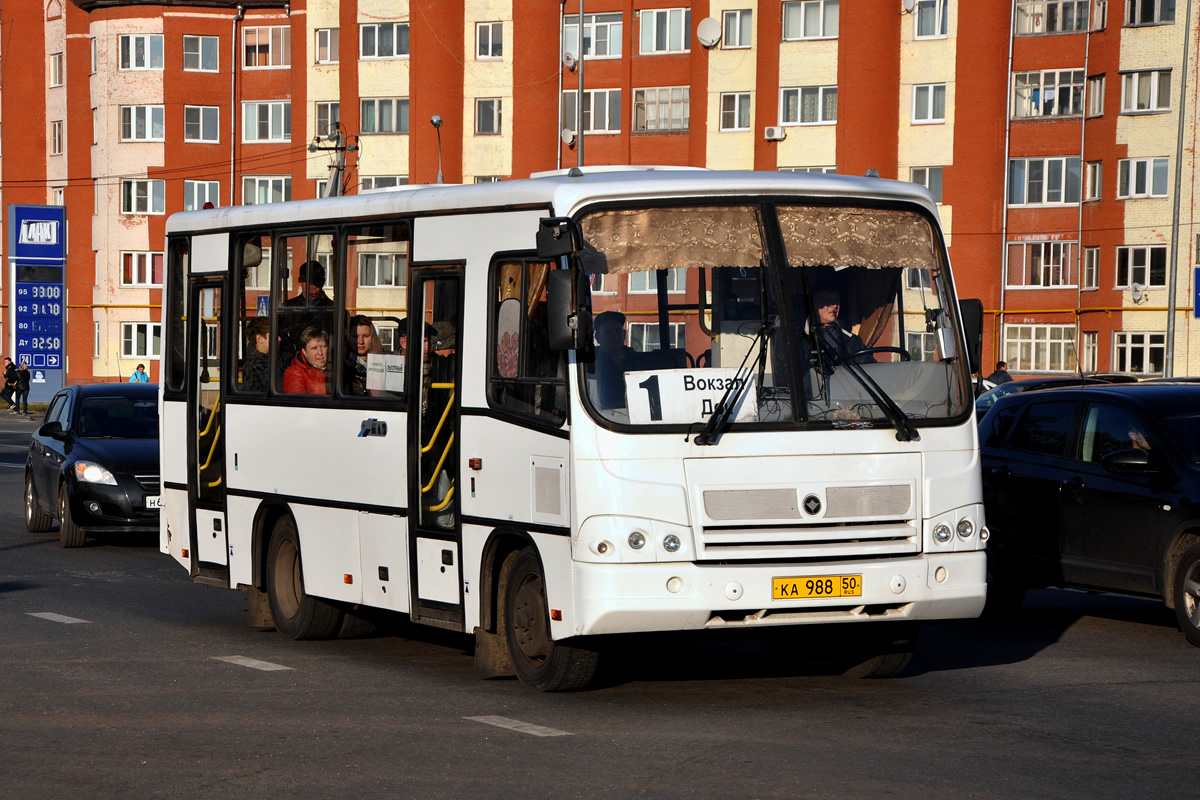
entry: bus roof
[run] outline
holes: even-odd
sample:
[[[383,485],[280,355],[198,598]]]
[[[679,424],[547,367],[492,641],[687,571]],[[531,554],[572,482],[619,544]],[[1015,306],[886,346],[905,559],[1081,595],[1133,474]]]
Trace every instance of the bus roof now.
[[[455,211],[493,211],[516,207],[550,209],[555,215],[570,216],[584,204],[621,200],[695,199],[709,197],[795,195],[836,201],[840,198],[906,202],[923,206],[937,219],[937,209],[925,187],[909,182],[840,175],[758,171],[723,171],[669,167],[602,167],[543,173],[536,177],[483,184],[441,184],[411,185],[404,190],[268,204],[236,206],[177,213],[168,218],[167,234],[200,233],[247,227],[268,227],[344,218],[383,218],[421,213],[443,213]]]

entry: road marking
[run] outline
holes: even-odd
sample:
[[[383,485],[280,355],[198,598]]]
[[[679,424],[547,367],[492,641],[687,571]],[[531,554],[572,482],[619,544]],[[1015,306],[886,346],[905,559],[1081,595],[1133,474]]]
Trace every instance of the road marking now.
[[[212,658],[216,660],[247,667],[264,671],[273,671],[292,670],[293,668],[260,660],[238,655],[233,656],[217,657]]]
[[[572,733],[547,727],[540,726],[501,716],[489,715],[487,716],[467,717],[463,719],[474,721],[540,737],[565,736],[573,735]]]
[[[89,623],[88,620],[81,619],[50,612],[29,612],[28,615],[47,620],[67,624]]]

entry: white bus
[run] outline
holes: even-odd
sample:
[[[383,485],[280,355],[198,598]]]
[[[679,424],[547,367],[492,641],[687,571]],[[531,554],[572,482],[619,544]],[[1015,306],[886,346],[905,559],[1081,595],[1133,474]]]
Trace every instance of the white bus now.
[[[573,170],[488,185],[414,187],[367,195],[181,213],[169,219],[162,392],[162,549],[189,570],[192,580],[248,592],[251,623],[300,639],[332,636],[373,608],[403,613],[412,621],[475,635],[475,668],[483,677],[509,675],[543,691],[580,688],[591,680],[608,635],[639,632],[744,630],[778,639],[854,674],[886,677],[908,665],[920,621],[978,616],[984,604],[986,538],[972,397],[982,311],[977,301],[957,302],[936,207],[923,187],[847,176],[610,168]]]

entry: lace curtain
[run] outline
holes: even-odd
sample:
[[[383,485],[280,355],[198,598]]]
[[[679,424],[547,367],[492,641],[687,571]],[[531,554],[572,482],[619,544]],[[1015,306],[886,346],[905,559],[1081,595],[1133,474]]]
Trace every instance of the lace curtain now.
[[[625,274],[654,269],[711,267],[757,267],[764,261],[757,208],[734,206],[730,207],[656,208],[606,211],[588,216],[581,222],[585,240],[596,252],[584,255],[584,261],[591,273]]]
[[[779,219],[790,264],[795,267],[828,266],[836,267],[901,268],[925,269],[937,275],[939,267],[929,226],[925,219],[915,212],[841,207],[784,207],[779,209]]]

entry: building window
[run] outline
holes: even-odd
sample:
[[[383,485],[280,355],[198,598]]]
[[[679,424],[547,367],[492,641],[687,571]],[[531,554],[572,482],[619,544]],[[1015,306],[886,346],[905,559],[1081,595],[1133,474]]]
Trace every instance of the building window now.
[[[814,87],[786,88],[781,91],[782,124],[820,124],[837,122],[837,100],[838,94],[836,86],[812,86]]]
[[[339,28],[325,28],[315,30],[315,41],[316,63],[321,64],[333,64],[339,62]]]
[[[290,142],[290,101],[262,101],[243,103],[243,142]]]
[[[121,124],[121,141],[164,141],[164,106],[120,106]]]
[[[914,19],[916,39],[924,38],[943,37],[948,34],[948,0],[918,0],[916,4]]]
[[[361,178],[360,190],[373,190],[408,185],[408,175],[393,175],[391,176],[370,176]]]
[[[1130,26],[1173,22],[1175,18],[1175,12],[1176,0],[1126,0],[1126,24]]]
[[[813,174],[836,174],[836,166],[790,166],[788,167],[779,167],[777,171],[782,172]]]
[[[475,135],[496,135],[502,133],[502,100],[498,98],[488,98],[486,99],[476,99],[475,106]]]
[[[621,89],[603,89],[584,92],[583,111],[583,130],[588,133],[616,133],[620,131],[621,113]],[[577,124],[576,102],[576,92],[572,90],[564,92],[563,118],[568,128]]]
[[[497,175],[476,175],[474,178],[473,183],[478,184],[484,184],[501,182],[503,176]]]
[[[119,36],[119,69],[124,70],[163,70],[163,36],[159,34],[129,34]]]
[[[1143,159],[1123,159],[1118,161],[1118,178],[1117,199],[1160,197],[1166,197],[1168,193],[1168,158],[1147,158]]]
[[[839,31],[839,0],[802,0],[798,2],[783,2],[783,40],[796,40],[826,38],[837,38]]]
[[[360,133],[409,133],[409,98],[404,98],[382,98],[362,99],[361,104]]]
[[[64,78],[63,67],[63,53],[54,53],[49,56],[49,87],[59,87],[63,85]]]
[[[683,53],[690,51],[690,8],[674,8],[672,9],[647,9],[640,11],[639,19],[640,27],[640,52],[644,55],[652,54]]]
[[[685,131],[689,130],[690,104],[690,87],[685,86],[634,89],[634,130],[640,132],[665,131]]]
[[[632,294],[653,294],[657,292],[657,270],[633,272],[629,274],[628,292]],[[686,268],[668,268],[666,273],[667,292],[672,293],[684,293],[686,289]]]
[[[753,43],[752,9],[739,9],[737,10],[728,10],[723,12],[723,35],[721,45],[722,49],[743,49],[751,47]]]
[[[272,27],[251,27],[243,29],[243,45],[244,51],[243,68],[253,69],[262,68],[277,68],[290,66],[290,26],[274,26]]]
[[[1083,263],[1082,288],[1086,290],[1093,290],[1098,288],[1099,274],[1099,267],[1100,247],[1085,247],[1083,253]]]
[[[122,191],[121,212],[125,214],[161,214],[165,212],[165,180],[142,180],[126,179],[121,182]]]
[[[360,288],[403,288],[406,284],[407,252],[360,253],[358,269],[358,284]]]
[[[1103,114],[1105,79],[1102,74],[1101,76],[1088,77],[1088,86],[1087,115],[1090,117],[1100,116]]]
[[[1044,241],[1040,242],[1016,242],[1008,244],[1007,287],[1012,288],[1050,288],[1071,287],[1076,285],[1075,266],[1078,246],[1076,242]]]
[[[360,57],[366,59],[384,59],[407,58],[410,54],[409,23],[390,23],[360,25]]]
[[[203,209],[205,202],[210,203],[215,207],[219,205],[219,181],[202,181],[184,180],[184,211]]]
[[[905,285],[908,290],[928,290],[932,288],[931,272],[927,269],[915,268],[905,268]]]
[[[1011,372],[1074,372],[1076,368],[1074,327],[1070,325],[1014,325],[1004,326],[1005,358]]]
[[[915,85],[913,95],[912,122],[919,124],[941,122],[945,121],[946,84],[929,84],[927,85]]]
[[[219,71],[219,39],[215,36],[207,36],[185,35],[183,39],[183,70],[188,71],[196,71],[215,72]]]
[[[911,361],[935,361],[936,343],[936,338],[933,333],[923,332],[906,332],[906,348]]]
[[[122,323],[122,358],[138,358],[157,359],[161,351],[161,323],[139,322],[137,323]]]
[[[55,205],[59,206],[64,205],[65,191],[65,187],[53,187],[51,190],[51,205]]]
[[[1009,204],[1014,205],[1079,203],[1081,193],[1081,159],[1077,157],[1054,157],[1050,158],[1009,159]]]
[[[488,22],[476,24],[476,60],[500,60],[503,56],[503,22]]]
[[[58,120],[50,122],[50,155],[60,155],[63,153],[64,141],[64,126],[63,121]]]
[[[743,93],[722,93],[721,98],[721,106],[720,131],[750,131],[751,107],[751,95],[747,92]]]
[[[910,180],[927,188],[933,196],[935,202],[939,204],[943,202],[942,188],[943,184],[943,167],[915,167],[910,170]]]
[[[1135,283],[1144,288],[1164,288],[1166,283],[1167,246],[1122,246],[1117,248],[1116,257],[1116,284],[1118,288],[1128,287]]]
[[[1116,332],[1114,344],[1114,367],[1115,371],[1139,374],[1160,374],[1164,371],[1165,355],[1165,333],[1151,332]]]
[[[163,254],[159,252],[124,252],[121,255],[122,263],[121,286],[126,287],[162,286]]]
[[[633,322],[628,325],[629,331],[630,349],[640,353],[660,351],[660,328],[658,323]],[[685,323],[667,323],[669,341],[666,346],[672,349],[682,350],[686,349],[685,332]]]
[[[1086,372],[1094,372],[1097,370],[1098,358],[1098,336],[1097,332],[1082,332],[1082,348],[1081,369]]]
[[[1083,200],[1100,200],[1102,197],[1102,162],[1097,161],[1093,162],[1087,162],[1086,166],[1084,192]]]
[[[583,21],[584,39],[582,52],[584,58],[618,58],[622,52],[622,33],[623,29],[622,16],[619,12],[602,14],[584,15]],[[580,54],[578,15],[567,15],[564,27],[564,52],[578,58]]]
[[[287,176],[243,176],[243,205],[265,204],[291,200],[291,178]]]
[[[1092,18],[1092,22],[1091,31],[1100,31],[1105,29],[1107,24],[1107,0],[1094,0]]]
[[[340,102],[317,102],[315,111],[316,129],[315,135],[320,138],[332,138],[337,133],[340,119]]]
[[[1041,117],[1070,116],[1082,114],[1083,107],[1084,74],[1082,70],[1052,70],[1041,72],[1015,73],[1014,78],[1014,98],[1013,115],[1014,119]]]
[[[1016,33],[1021,34],[1046,34],[1082,31],[1086,29],[1088,22],[1088,0],[1017,0],[1016,17]]]
[[[98,60],[98,45],[96,37],[92,37],[90,40],[90,74],[94,74],[97,72]]]
[[[1171,70],[1150,70],[1122,74],[1122,113],[1135,113],[1145,111],[1162,111],[1170,109],[1171,81]]]
[[[184,106],[184,140],[191,142],[219,142],[219,107],[213,106]]]

